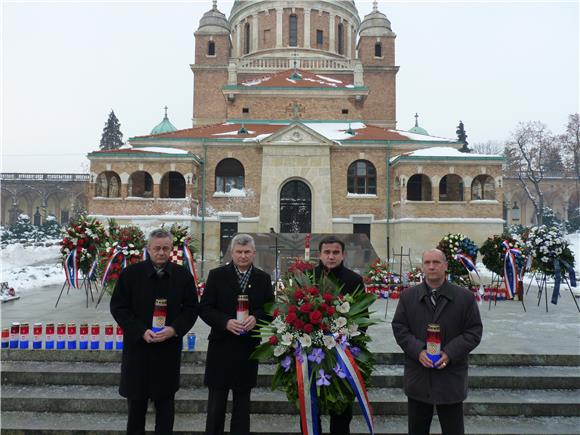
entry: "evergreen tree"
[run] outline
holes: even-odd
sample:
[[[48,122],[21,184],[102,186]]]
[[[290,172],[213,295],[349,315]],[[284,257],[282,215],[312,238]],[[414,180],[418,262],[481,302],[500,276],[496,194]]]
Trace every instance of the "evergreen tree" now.
[[[100,143],[100,150],[111,150],[120,148],[123,144],[123,135],[120,130],[120,124],[113,110],[112,110],[109,115],[108,119],[104,127]]]
[[[51,239],[61,238],[62,228],[58,222],[55,216],[49,214],[45,220],[42,225],[41,229],[44,234],[46,238]]]
[[[457,127],[456,133],[458,138],[458,141],[463,144],[462,148],[459,150],[462,152],[468,153],[472,151],[468,148],[467,136],[468,137],[465,131],[464,125],[462,121],[460,121],[458,126]]]
[[[39,234],[37,227],[32,224],[28,215],[22,213],[17,219],[16,223],[12,224],[9,228],[10,234],[13,239],[27,241],[29,242],[38,240],[41,236]]]

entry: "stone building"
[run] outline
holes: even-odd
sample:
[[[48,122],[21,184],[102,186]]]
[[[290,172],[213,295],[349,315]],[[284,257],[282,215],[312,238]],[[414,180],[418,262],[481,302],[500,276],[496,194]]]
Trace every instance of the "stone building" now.
[[[148,135],[131,138],[123,150],[90,152],[91,173],[89,207],[92,215],[115,216],[120,222],[156,223],[176,221],[192,226],[196,234],[203,234],[205,260],[218,260],[233,232],[269,233],[366,233],[380,257],[386,257],[390,247],[411,248],[415,256],[449,232],[463,232],[480,243],[490,234],[502,232],[502,157],[459,153],[462,144],[454,140],[431,136],[416,123],[410,131],[397,130],[395,36],[389,19],[374,4],[373,11],[361,20],[354,1],[265,1],[236,1],[228,17],[218,10],[216,2],[201,20],[195,35],[195,60],[191,67],[194,76],[193,127],[176,131],[167,118]]]

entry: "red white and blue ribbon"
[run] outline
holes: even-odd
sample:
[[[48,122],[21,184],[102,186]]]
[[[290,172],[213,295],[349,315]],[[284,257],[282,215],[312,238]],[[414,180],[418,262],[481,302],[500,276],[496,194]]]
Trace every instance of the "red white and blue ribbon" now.
[[[504,282],[507,290],[506,294],[508,299],[513,299],[518,291],[520,276],[518,272],[517,261],[516,257],[521,255],[520,249],[510,248],[508,241],[505,241],[501,243],[505,251],[504,256]]]
[[[336,351],[337,362],[342,370],[346,375],[346,379],[350,384],[357,399],[363,416],[367,424],[370,434],[374,434],[374,427],[372,410],[364,382],[361,374],[352,354],[347,348],[343,350],[341,346],[338,344],[334,348]]]
[[[455,260],[462,264],[469,274],[469,272],[474,272],[478,278],[480,284],[478,292],[479,297],[477,302],[481,302],[481,297],[484,293],[484,289],[481,280],[481,278],[474,263],[470,257],[460,252],[455,255]]]
[[[142,261],[146,261],[148,259],[149,255],[146,247],[143,248]]]
[[[106,284],[109,279],[110,270],[114,262],[114,261],[118,255],[121,255],[123,260],[121,267],[123,270],[127,265],[127,261],[126,257],[123,253],[121,248],[117,247],[116,249],[109,259],[105,268],[102,278],[101,285],[106,285]]]
[[[194,282],[197,288],[198,285],[198,279],[195,268],[195,261],[189,247],[185,241],[182,248],[183,254],[183,263],[186,268],[188,268],[194,279]]]
[[[94,276],[96,272],[98,264],[98,253],[97,255],[97,259],[94,260],[89,271],[87,275],[88,280],[91,281]]]
[[[318,426],[318,415],[316,395],[316,389],[313,381],[311,384],[311,369],[309,366],[308,359],[304,356],[296,355],[296,372],[301,423],[303,435],[320,435],[320,429]]]
[[[573,267],[565,261],[557,258],[553,259],[554,271],[554,286],[551,301],[551,303],[556,305],[558,301],[560,289],[562,274],[565,279],[566,270],[568,271],[569,277],[569,283],[571,287],[576,287],[577,285],[576,277],[575,272]],[[562,265],[564,268],[563,274],[561,269]]]
[[[63,269],[65,274],[65,278],[68,286],[74,288],[79,288],[78,269],[77,253],[76,249],[72,249],[68,255],[65,258],[63,265]]]

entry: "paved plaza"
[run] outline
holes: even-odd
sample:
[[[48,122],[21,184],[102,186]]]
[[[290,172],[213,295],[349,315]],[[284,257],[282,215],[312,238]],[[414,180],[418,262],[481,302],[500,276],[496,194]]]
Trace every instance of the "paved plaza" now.
[[[500,301],[490,307],[487,302],[482,303],[480,309],[484,327],[483,341],[474,353],[529,354],[580,354],[580,315],[568,289],[564,287],[558,305],[552,305],[548,296],[548,312],[546,312],[544,298],[537,307],[537,289],[531,288],[525,300],[527,312],[523,311],[522,303],[513,301]],[[99,307],[89,294],[87,308],[85,291],[81,289],[64,290],[61,300],[55,309],[55,304],[61,289],[60,285],[39,288],[22,292],[19,300],[3,303],[1,307],[1,327],[7,327],[13,322],[43,323],[54,322],[98,323],[103,324],[113,322],[109,309],[110,296],[105,295]],[[378,300],[373,306],[375,320],[377,324],[368,330],[373,339],[371,349],[378,352],[399,352],[400,348],[395,343],[390,325],[398,300]],[[207,336],[210,330],[202,320],[198,320],[193,329],[197,336],[197,349],[204,351],[207,347]]]

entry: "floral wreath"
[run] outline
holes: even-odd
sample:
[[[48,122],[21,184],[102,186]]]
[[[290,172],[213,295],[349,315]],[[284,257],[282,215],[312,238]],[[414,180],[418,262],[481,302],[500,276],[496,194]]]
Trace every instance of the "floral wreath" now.
[[[553,276],[557,273],[554,268],[554,260],[563,261],[573,267],[574,265],[574,256],[569,247],[568,242],[557,227],[540,226],[532,227],[528,233],[524,235],[526,248],[528,249],[533,258],[533,268],[542,272],[549,276]]]
[[[60,243],[61,247],[60,250],[62,262],[66,262],[72,252],[76,250],[76,267],[86,276],[91,274],[95,269],[96,263],[99,257],[99,253],[106,238],[105,228],[99,220],[85,215],[80,215],[64,230],[64,236]]]
[[[268,310],[273,318],[273,322],[260,322],[259,335],[265,341],[254,352],[253,357],[261,361],[276,360],[276,368],[271,388],[285,391],[289,401],[296,404],[302,412],[300,380],[303,366],[307,363],[311,376],[303,381],[306,391],[310,390],[320,411],[340,413],[355,400],[355,392],[349,381],[349,374],[345,370],[340,355],[349,354],[357,366],[363,386],[369,380],[374,364],[374,358],[368,348],[370,337],[360,331],[373,323],[368,317],[368,309],[377,297],[358,288],[353,294],[340,295],[340,286],[328,277],[315,278],[314,271],[310,269],[301,270],[303,264],[288,268],[294,272],[280,291],[278,299]]]
[[[469,275],[464,265],[455,258],[458,254],[466,256],[474,263],[477,257],[478,248],[473,241],[464,235],[459,233],[449,233],[438,244],[437,249],[441,250],[445,255],[448,262],[448,271],[451,277],[451,280],[461,285],[469,285]]]
[[[519,272],[523,269],[525,262],[526,249],[523,243],[507,234],[501,235],[494,235],[486,240],[482,245],[479,250],[482,256],[482,261],[485,267],[500,277],[504,277],[504,268],[506,249],[503,242],[507,242],[509,249],[514,249],[519,251],[522,254],[515,256],[516,264]]]

